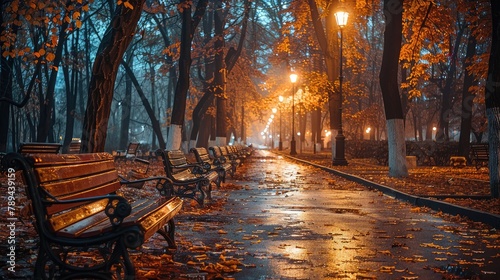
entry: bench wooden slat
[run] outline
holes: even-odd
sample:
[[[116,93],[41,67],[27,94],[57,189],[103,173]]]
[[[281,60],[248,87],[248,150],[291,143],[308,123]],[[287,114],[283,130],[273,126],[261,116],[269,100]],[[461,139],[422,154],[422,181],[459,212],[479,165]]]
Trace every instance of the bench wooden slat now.
[[[78,222],[83,223],[87,223],[91,226],[95,224],[96,220],[97,213],[101,212],[101,217],[99,220],[109,219],[107,217],[103,212],[108,202],[108,199],[103,199],[82,206],[72,211],[68,211],[59,215],[53,215],[48,219],[53,231],[58,232],[62,229],[74,225]],[[82,218],[87,218],[90,217],[94,217],[90,223],[86,222],[82,222]],[[80,224],[76,224],[78,225],[72,227],[78,227],[87,228]]]
[[[86,177],[78,177],[71,179],[71,183],[68,181],[55,181],[48,183],[42,183],[41,186],[48,192],[53,196],[58,197],[64,195],[69,195],[74,193],[78,193],[89,189],[96,186],[100,186],[111,182],[116,181],[117,174],[116,170],[110,170],[108,171],[104,170],[103,173],[96,174]]]
[[[38,180],[42,183],[58,180],[65,180],[95,173],[101,173],[105,171],[115,170],[114,163],[111,159],[106,161],[86,163],[70,164],[65,163],[63,164],[55,164],[51,166],[44,167],[40,167],[38,172]]]
[[[489,144],[487,143],[480,143],[476,144],[472,144],[470,145],[471,157],[471,161],[475,163],[477,169],[479,169],[483,164],[484,163],[488,164],[489,160]]]
[[[114,192],[118,190],[121,186],[122,185],[117,181],[107,184],[99,186],[95,186],[85,191],[80,192],[69,195],[59,196],[58,199],[63,200],[79,199],[84,198],[100,196],[106,195]],[[80,203],[74,203],[54,204],[51,206],[47,206],[47,213],[50,215],[59,212],[64,211],[71,208],[86,204],[84,201]]]
[[[178,196],[171,201],[156,201],[149,207],[135,213],[137,217],[136,218],[139,224],[145,232],[144,235],[146,239],[147,239],[160,229],[168,220],[172,219],[175,214],[179,211],[182,206],[182,201]],[[134,219],[134,214],[128,218],[125,219],[125,223],[127,223],[128,219]]]
[[[31,142],[27,142],[25,143],[21,143],[18,152],[22,154],[37,154],[42,153],[57,154],[60,152],[62,145],[59,143],[51,143]]]
[[[126,218],[125,219],[122,224],[124,226],[138,224],[144,232],[144,239],[147,239],[160,229],[168,220],[172,219],[179,210],[182,205],[180,198],[154,200],[146,199],[138,200],[131,205],[133,210],[131,215]],[[91,216],[74,224],[68,226],[58,232],[58,235],[62,237],[81,238],[87,238],[111,231],[113,227],[106,215],[102,211],[96,215]]]
[[[97,205],[95,212],[89,213],[89,215],[83,219],[81,218],[75,223],[68,223],[65,227],[63,223],[64,215],[61,215],[60,219],[61,221],[61,226],[57,230],[57,234],[62,237],[67,237],[74,238],[79,237],[81,238],[94,236],[103,233],[103,232],[111,230],[112,226],[106,214],[102,212],[105,208],[107,204],[107,200],[105,200],[105,203],[101,205]],[[135,211],[141,207],[147,206],[146,200],[141,200],[136,202],[132,205],[132,209]]]

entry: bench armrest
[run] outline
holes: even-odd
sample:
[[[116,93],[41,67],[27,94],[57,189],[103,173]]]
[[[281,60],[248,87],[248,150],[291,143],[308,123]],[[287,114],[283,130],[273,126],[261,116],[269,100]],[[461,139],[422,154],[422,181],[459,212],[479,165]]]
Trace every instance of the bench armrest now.
[[[120,183],[123,185],[135,184],[143,182],[153,181],[156,180],[156,184],[155,188],[159,191],[160,195],[167,197],[168,197],[172,196],[173,192],[173,182],[170,178],[161,176],[151,177],[141,179],[133,180],[129,180],[121,175],[119,175],[120,179]]]
[[[191,172],[196,175],[201,175],[205,174],[209,171],[211,170],[210,164],[206,163],[202,164],[196,163],[190,163],[186,164],[177,166],[173,166],[174,168],[178,168],[191,169]]]

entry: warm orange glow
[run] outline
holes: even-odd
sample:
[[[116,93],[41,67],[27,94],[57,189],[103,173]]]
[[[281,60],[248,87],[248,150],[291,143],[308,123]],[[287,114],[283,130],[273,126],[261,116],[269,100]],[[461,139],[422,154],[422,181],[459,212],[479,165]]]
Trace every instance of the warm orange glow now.
[[[294,83],[297,81],[298,75],[294,73],[290,74],[290,80],[293,84]]]
[[[349,13],[341,10],[335,13],[335,18],[338,26],[341,28],[345,27],[347,24],[348,17]]]

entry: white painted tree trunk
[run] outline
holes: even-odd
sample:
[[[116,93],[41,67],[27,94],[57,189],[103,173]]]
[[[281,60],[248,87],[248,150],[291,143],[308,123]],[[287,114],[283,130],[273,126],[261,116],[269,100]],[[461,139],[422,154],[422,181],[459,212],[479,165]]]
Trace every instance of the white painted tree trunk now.
[[[389,176],[394,177],[408,177],[408,171],[406,159],[406,146],[404,134],[404,123],[403,119],[387,119],[388,144],[389,160]]]
[[[489,153],[489,160],[490,184],[491,195],[494,197],[499,197],[500,181],[499,174],[500,164],[499,160],[500,154],[499,146],[500,142],[500,107],[492,107],[494,108],[487,109],[486,113],[488,121],[488,131]]]
[[[336,133],[333,133],[337,131],[338,130],[336,130],[331,129],[331,135],[330,133],[331,139],[330,138],[331,148],[331,162],[332,164],[335,157],[336,150],[335,149],[335,139]]]
[[[196,146],[197,141],[195,140],[189,140],[189,143],[188,150],[192,149],[190,148],[195,148]]]
[[[221,146],[226,146],[226,137],[216,137],[216,145]]]
[[[166,148],[168,150],[177,150],[181,149],[182,135],[182,126],[180,125],[171,125],[170,129],[169,130],[169,134],[167,139]]]

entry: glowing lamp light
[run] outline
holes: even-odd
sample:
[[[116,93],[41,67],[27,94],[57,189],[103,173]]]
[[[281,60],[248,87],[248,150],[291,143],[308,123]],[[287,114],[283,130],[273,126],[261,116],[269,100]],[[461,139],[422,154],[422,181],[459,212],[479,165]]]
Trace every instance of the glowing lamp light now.
[[[348,19],[349,13],[341,10],[335,13],[335,18],[338,26],[341,28],[345,27],[347,25],[347,21]]]

